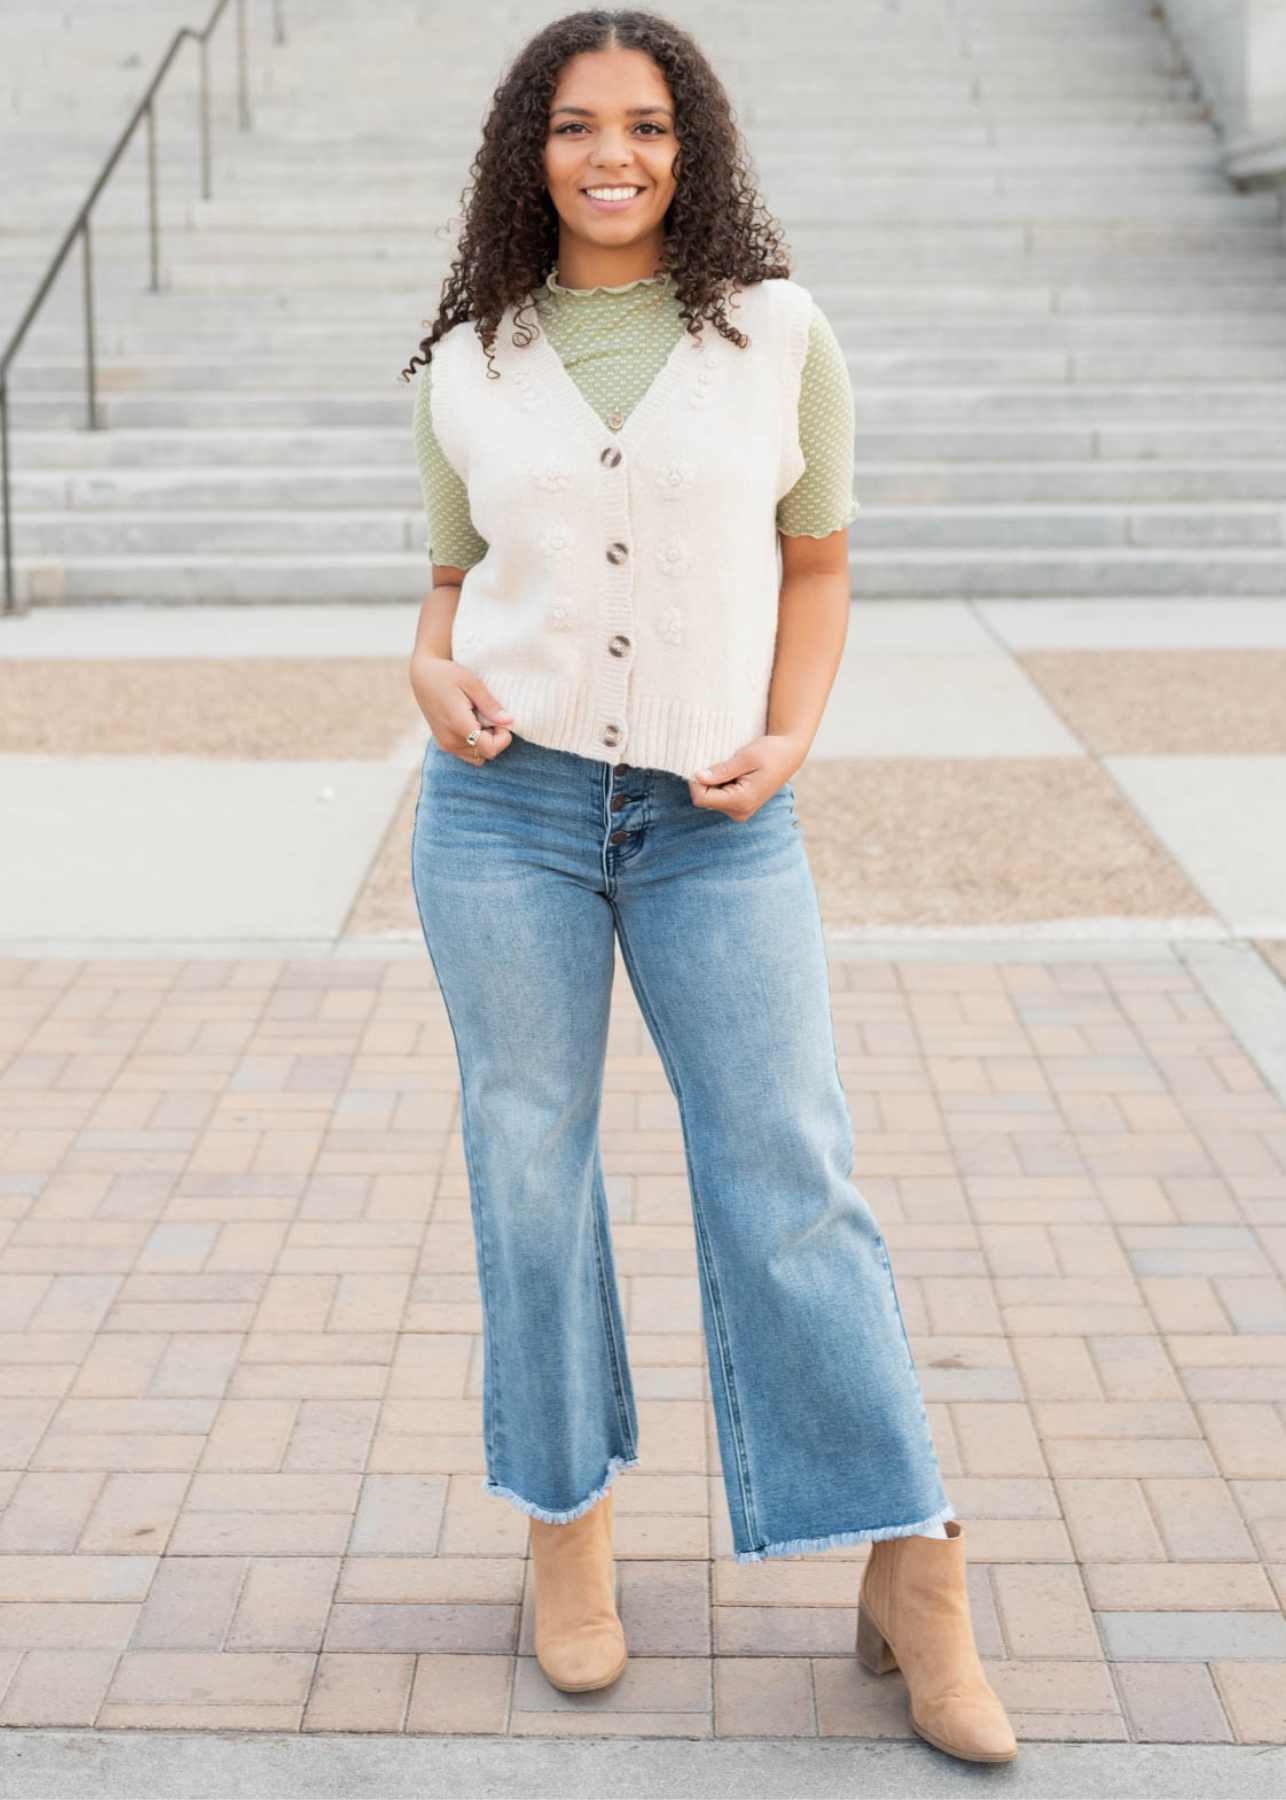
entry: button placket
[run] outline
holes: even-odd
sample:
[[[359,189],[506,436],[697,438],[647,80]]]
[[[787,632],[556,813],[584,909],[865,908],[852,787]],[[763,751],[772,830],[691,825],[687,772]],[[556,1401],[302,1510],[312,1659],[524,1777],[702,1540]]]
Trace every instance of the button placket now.
[[[633,554],[631,549],[625,453],[617,442],[601,446],[598,459],[605,486],[605,503],[600,516],[604,532],[603,554],[607,567],[602,617],[604,632],[599,681],[599,739],[609,749],[624,745],[627,735],[629,673],[634,641],[633,596]]]
[[[639,837],[644,827],[645,796],[642,783],[636,781],[629,784],[635,791],[623,792],[622,776],[630,772],[631,766],[626,763],[613,764],[613,778],[608,785],[606,797],[608,808],[606,843],[613,848],[632,843]]]

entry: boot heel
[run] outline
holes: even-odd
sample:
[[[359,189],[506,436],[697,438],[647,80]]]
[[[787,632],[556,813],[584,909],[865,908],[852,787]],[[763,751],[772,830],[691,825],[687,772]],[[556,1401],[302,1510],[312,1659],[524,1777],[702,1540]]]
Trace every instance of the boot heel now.
[[[898,1667],[893,1651],[865,1607],[859,1604],[856,1645],[856,1651],[859,1661],[873,1674],[880,1675],[890,1672]]]

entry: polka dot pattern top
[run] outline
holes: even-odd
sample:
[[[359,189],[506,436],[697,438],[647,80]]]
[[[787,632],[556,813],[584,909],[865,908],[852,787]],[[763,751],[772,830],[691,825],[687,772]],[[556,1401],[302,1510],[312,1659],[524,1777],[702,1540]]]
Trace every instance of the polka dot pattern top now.
[[[539,322],[583,396],[604,423],[623,420],[647,390],[686,328],[669,276],[665,272],[617,286],[564,287],[554,269],[533,299]],[[798,431],[806,469],[777,505],[776,526],[784,536],[825,536],[852,523],[860,504],[854,495],[854,402],[845,359],[830,324],[814,302],[807,357],[801,376]],[[420,372],[414,415],[414,438],[429,534],[425,545],[430,562],[466,570],[482,559],[488,547],[471,522],[466,486],[447,459],[431,428],[430,405],[432,363]]]

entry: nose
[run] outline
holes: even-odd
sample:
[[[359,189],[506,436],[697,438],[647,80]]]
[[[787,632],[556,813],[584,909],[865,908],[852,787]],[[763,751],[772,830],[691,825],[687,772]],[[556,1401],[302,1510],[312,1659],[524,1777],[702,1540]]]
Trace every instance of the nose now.
[[[620,134],[620,128],[605,127],[596,146],[591,154],[591,163],[616,166],[629,163],[632,159],[632,147]]]

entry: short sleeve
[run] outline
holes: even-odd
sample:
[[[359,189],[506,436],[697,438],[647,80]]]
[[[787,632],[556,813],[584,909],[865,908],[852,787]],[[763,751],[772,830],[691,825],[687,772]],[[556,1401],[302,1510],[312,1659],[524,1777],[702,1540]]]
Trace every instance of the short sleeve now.
[[[855,410],[851,383],[844,355],[829,321],[814,302],[808,350],[800,381],[798,432],[805,463],[804,472],[777,504],[776,527],[783,535],[823,537],[849,525],[861,505],[853,493]]]
[[[466,570],[481,561],[488,549],[487,542],[476,532],[471,519],[466,485],[448,460],[433,428],[431,413],[431,363],[421,369],[414,408],[414,440],[429,536],[424,543],[430,562]]]

